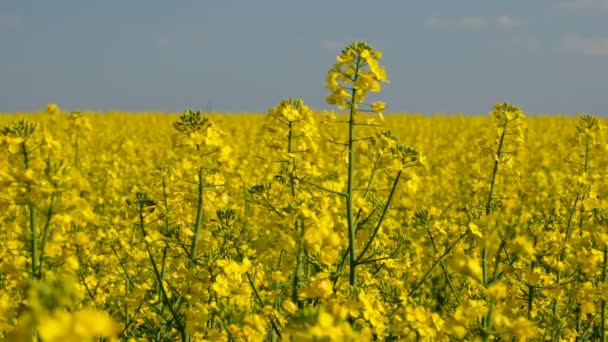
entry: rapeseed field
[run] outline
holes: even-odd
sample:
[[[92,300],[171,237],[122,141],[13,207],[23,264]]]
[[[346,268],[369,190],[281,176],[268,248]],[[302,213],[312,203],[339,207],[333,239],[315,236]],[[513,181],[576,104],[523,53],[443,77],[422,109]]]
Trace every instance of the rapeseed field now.
[[[367,100],[370,93],[379,93],[388,76],[381,63],[382,54],[364,42],[347,45],[327,74],[328,102],[336,111],[313,111],[300,99],[287,99],[271,106],[267,113],[226,115],[189,110],[179,113],[68,112],[53,104],[40,113],[14,113],[0,118],[0,335],[10,341],[441,341],[606,341],[608,286],[608,220],[607,143],[603,133],[605,121],[585,112],[576,117],[529,115],[513,104],[498,101],[484,116],[400,114],[385,114],[386,103]]]

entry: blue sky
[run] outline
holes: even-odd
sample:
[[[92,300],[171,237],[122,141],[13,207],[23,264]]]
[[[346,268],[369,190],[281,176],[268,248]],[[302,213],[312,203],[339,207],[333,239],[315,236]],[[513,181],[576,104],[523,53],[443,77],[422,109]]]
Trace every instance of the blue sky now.
[[[353,40],[365,40],[384,53],[383,61],[391,81],[376,98],[385,100],[390,110],[429,113],[486,113],[494,102],[509,100],[530,113],[567,113],[588,112],[608,116],[608,0],[458,0],[307,1],[105,0],[0,0],[0,111],[32,111],[54,102],[67,109],[150,111],[180,111],[187,108],[256,112],[264,111],[286,97],[301,97],[313,108],[326,108],[324,82],[326,72],[343,46]]]

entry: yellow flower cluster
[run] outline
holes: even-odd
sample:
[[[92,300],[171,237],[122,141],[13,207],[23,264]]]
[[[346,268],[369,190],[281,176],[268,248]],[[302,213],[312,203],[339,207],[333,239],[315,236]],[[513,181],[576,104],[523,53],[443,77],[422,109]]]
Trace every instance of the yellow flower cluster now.
[[[327,103],[337,105],[340,109],[344,109],[347,105],[364,103],[365,98],[369,92],[381,92],[381,82],[388,82],[386,72],[384,67],[380,66],[379,61],[382,57],[382,52],[375,50],[365,42],[354,42],[343,50],[341,55],[337,57],[337,62],[329,71],[326,78],[326,88],[330,89],[330,94],[327,98]],[[381,113],[385,108],[384,102],[375,102],[370,105],[372,111],[376,113]]]

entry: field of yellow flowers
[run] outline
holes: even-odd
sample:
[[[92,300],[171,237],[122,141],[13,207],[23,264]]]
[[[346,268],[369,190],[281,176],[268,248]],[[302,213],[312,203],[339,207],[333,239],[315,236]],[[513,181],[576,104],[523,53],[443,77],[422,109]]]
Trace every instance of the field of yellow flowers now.
[[[327,74],[328,103],[337,106],[338,112],[313,112],[301,99],[286,99],[264,114],[224,115],[187,110],[180,114],[67,112],[52,104],[44,112],[0,115],[0,337],[10,341],[375,341],[606,341],[608,286],[608,218],[607,145],[602,133],[604,121],[588,113],[575,117],[529,116],[510,103],[497,103],[487,116],[382,115],[384,102],[365,102],[370,92],[378,93],[388,76],[380,63],[382,54],[361,41],[345,47]]]

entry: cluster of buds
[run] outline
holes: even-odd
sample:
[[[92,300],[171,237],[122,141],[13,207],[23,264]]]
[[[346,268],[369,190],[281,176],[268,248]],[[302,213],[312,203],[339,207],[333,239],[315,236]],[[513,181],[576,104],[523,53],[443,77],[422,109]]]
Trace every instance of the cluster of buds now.
[[[505,102],[503,103],[498,103],[494,105],[494,109],[489,115],[494,119],[496,131],[495,136],[494,146],[489,148],[492,152],[496,161],[507,165],[511,165],[513,157],[522,151],[525,137],[525,114],[521,109],[514,105]]]
[[[319,149],[317,144],[314,140],[318,137],[318,128],[313,111],[300,99],[293,99],[289,98],[282,101],[275,107],[269,109],[268,116],[263,128],[265,135],[264,137],[266,145],[271,148],[282,150],[287,153],[310,152],[315,152]],[[285,141],[291,142],[286,146]]]
[[[351,107],[361,104],[363,104],[368,92],[377,92],[381,91],[381,82],[388,82],[385,69],[378,63],[383,55],[364,42],[354,42],[345,48],[337,58],[337,62],[329,71],[326,78],[326,88],[330,89],[330,94],[326,100],[328,104],[337,105],[339,109],[343,109],[347,106]],[[384,102],[375,102],[368,105],[371,111],[380,114],[385,108]]]

